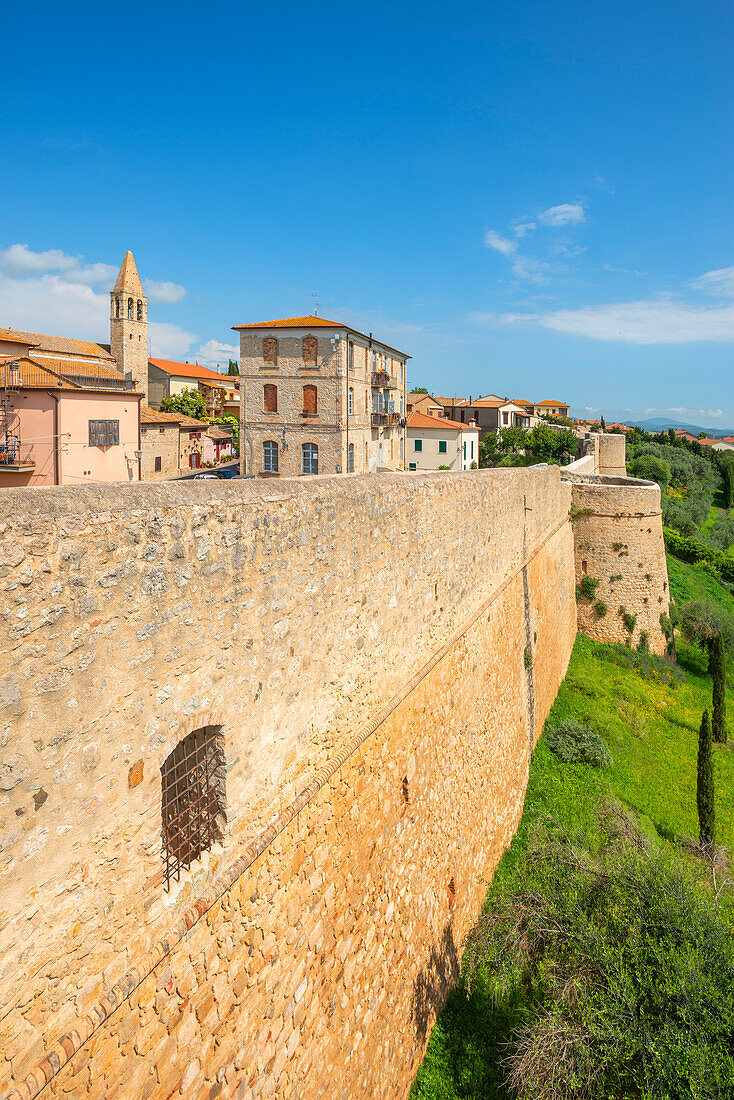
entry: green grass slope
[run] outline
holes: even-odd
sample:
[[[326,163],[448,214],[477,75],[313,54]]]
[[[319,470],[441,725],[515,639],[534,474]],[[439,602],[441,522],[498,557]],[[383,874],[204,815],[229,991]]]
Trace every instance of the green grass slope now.
[[[648,676],[629,663],[629,655],[620,647],[599,644],[578,635],[569,668],[549,717],[549,725],[569,717],[596,727],[603,735],[613,755],[613,764],[603,771],[560,762],[541,739],[533,756],[523,817],[513,843],[501,862],[487,897],[516,885],[518,859],[527,846],[530,829],[540,810],[557,816],[571,836],[581,831],[594,834],[598,803],[609,792],[638,813],[645,828],[669,842],[680,836],[697,837],[696,764],[701,711],[711,707],[711,680],[705,672],[705,663],[694,647],[680,646],[681,671],[672,677]],[[480,976],[468,997],[461,985],[452,996],[431,1035],[428,1050],[411,1092],[412,1100],[512,1100],[502,1083],[501,1063],[510,1032],[523,1021],[523,1003],[497,1003]],[[678,604],[694,598],[715,600],[734,613],[734,598],[729,590],[695,566],[669,560],[671,591]],[[716,793],[717,842],[731,847],[734,842],[734,811],[730,794],[734,780],[734,754],[728,746],[713,746]],[[729,718],[730,745],[734,746],[734,713]]]

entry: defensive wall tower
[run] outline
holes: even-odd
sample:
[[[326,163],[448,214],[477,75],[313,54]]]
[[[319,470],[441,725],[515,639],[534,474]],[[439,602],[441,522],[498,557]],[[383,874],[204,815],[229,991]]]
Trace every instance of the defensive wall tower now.
[[[628,644],[636,648],[646,641],[652,651],[659,654],[666,653],[666,640],[661,624],[661,616],[669,612],[669,593],[659,486],[655,483],[625,476],[625,436],[599,433],[590,437],[589,454],[563,470],[563,478],[570,481],[572,488],[572,515],[577,596],[578,629],[595,640]]]

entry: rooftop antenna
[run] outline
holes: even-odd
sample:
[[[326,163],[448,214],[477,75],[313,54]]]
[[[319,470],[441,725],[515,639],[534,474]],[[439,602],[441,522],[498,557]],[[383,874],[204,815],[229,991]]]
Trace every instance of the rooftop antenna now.
[[[313,315],[318,317],[318,311],[319,299],[318,292],[314,292],[311,296],[313,297],[314,301],[314,306]]]

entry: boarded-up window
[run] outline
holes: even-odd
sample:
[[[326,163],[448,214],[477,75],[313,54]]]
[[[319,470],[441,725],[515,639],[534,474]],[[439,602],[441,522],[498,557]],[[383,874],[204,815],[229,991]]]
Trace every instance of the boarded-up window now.
[[[264,387],[264,411],[267,413],[277,413],[278,409],[278,403],[277,386],[273,384],[266,384]]]
[[[171,881],[180,879],[181,872],[185,870],[217,841],[222,840],[226,819],[225,788],[226,774],[223,737],[220,726],[208,726],[195,730],[186,736],[169,755],[162,767],[162,832],[165,887],[169,890]]]
[[[306,415],[316,415],[317,411],[317,387],[314,385],[307,385],[303,387],[303,413]]]
[[[303,359],[305,364],[315,366],[317,361],[317,340],[315,336],[304,336],[302,343]]]
[[[263,359],[265,365],[277,365],[278,343],[276,338],[272,337],[265,337],[263,341]]]

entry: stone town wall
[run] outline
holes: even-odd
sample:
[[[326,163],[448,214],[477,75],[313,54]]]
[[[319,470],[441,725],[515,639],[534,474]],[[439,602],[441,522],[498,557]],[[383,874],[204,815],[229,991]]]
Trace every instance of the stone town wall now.
[[[403,1097],[455,970],[461,939],[478,912],[487,882],[521,815],[529,755],[566,668],[575,632],[570,491],[555,468],[250,483],[203,482],[15,492],[0,529],[4,627],[0,695],[0,1084],[3,1096],[53,1095],[95,1097]],[[163,891],[160,852],[160,765],[186,732],[212,722],[222,725],[227,757],[227,829],[223,841],[172,894]]]
[[[599,641],[629,643],[636,647],[645,631],[652,650],[658,654],[667,651],[659,616],[669,610],[668,574],[663,537],[659,487],[654,483],[631,478],[572,474],[576,582],[580,585],[585,577],[600,581],[592,598],[578,598],[578,627],[582,632]]]

